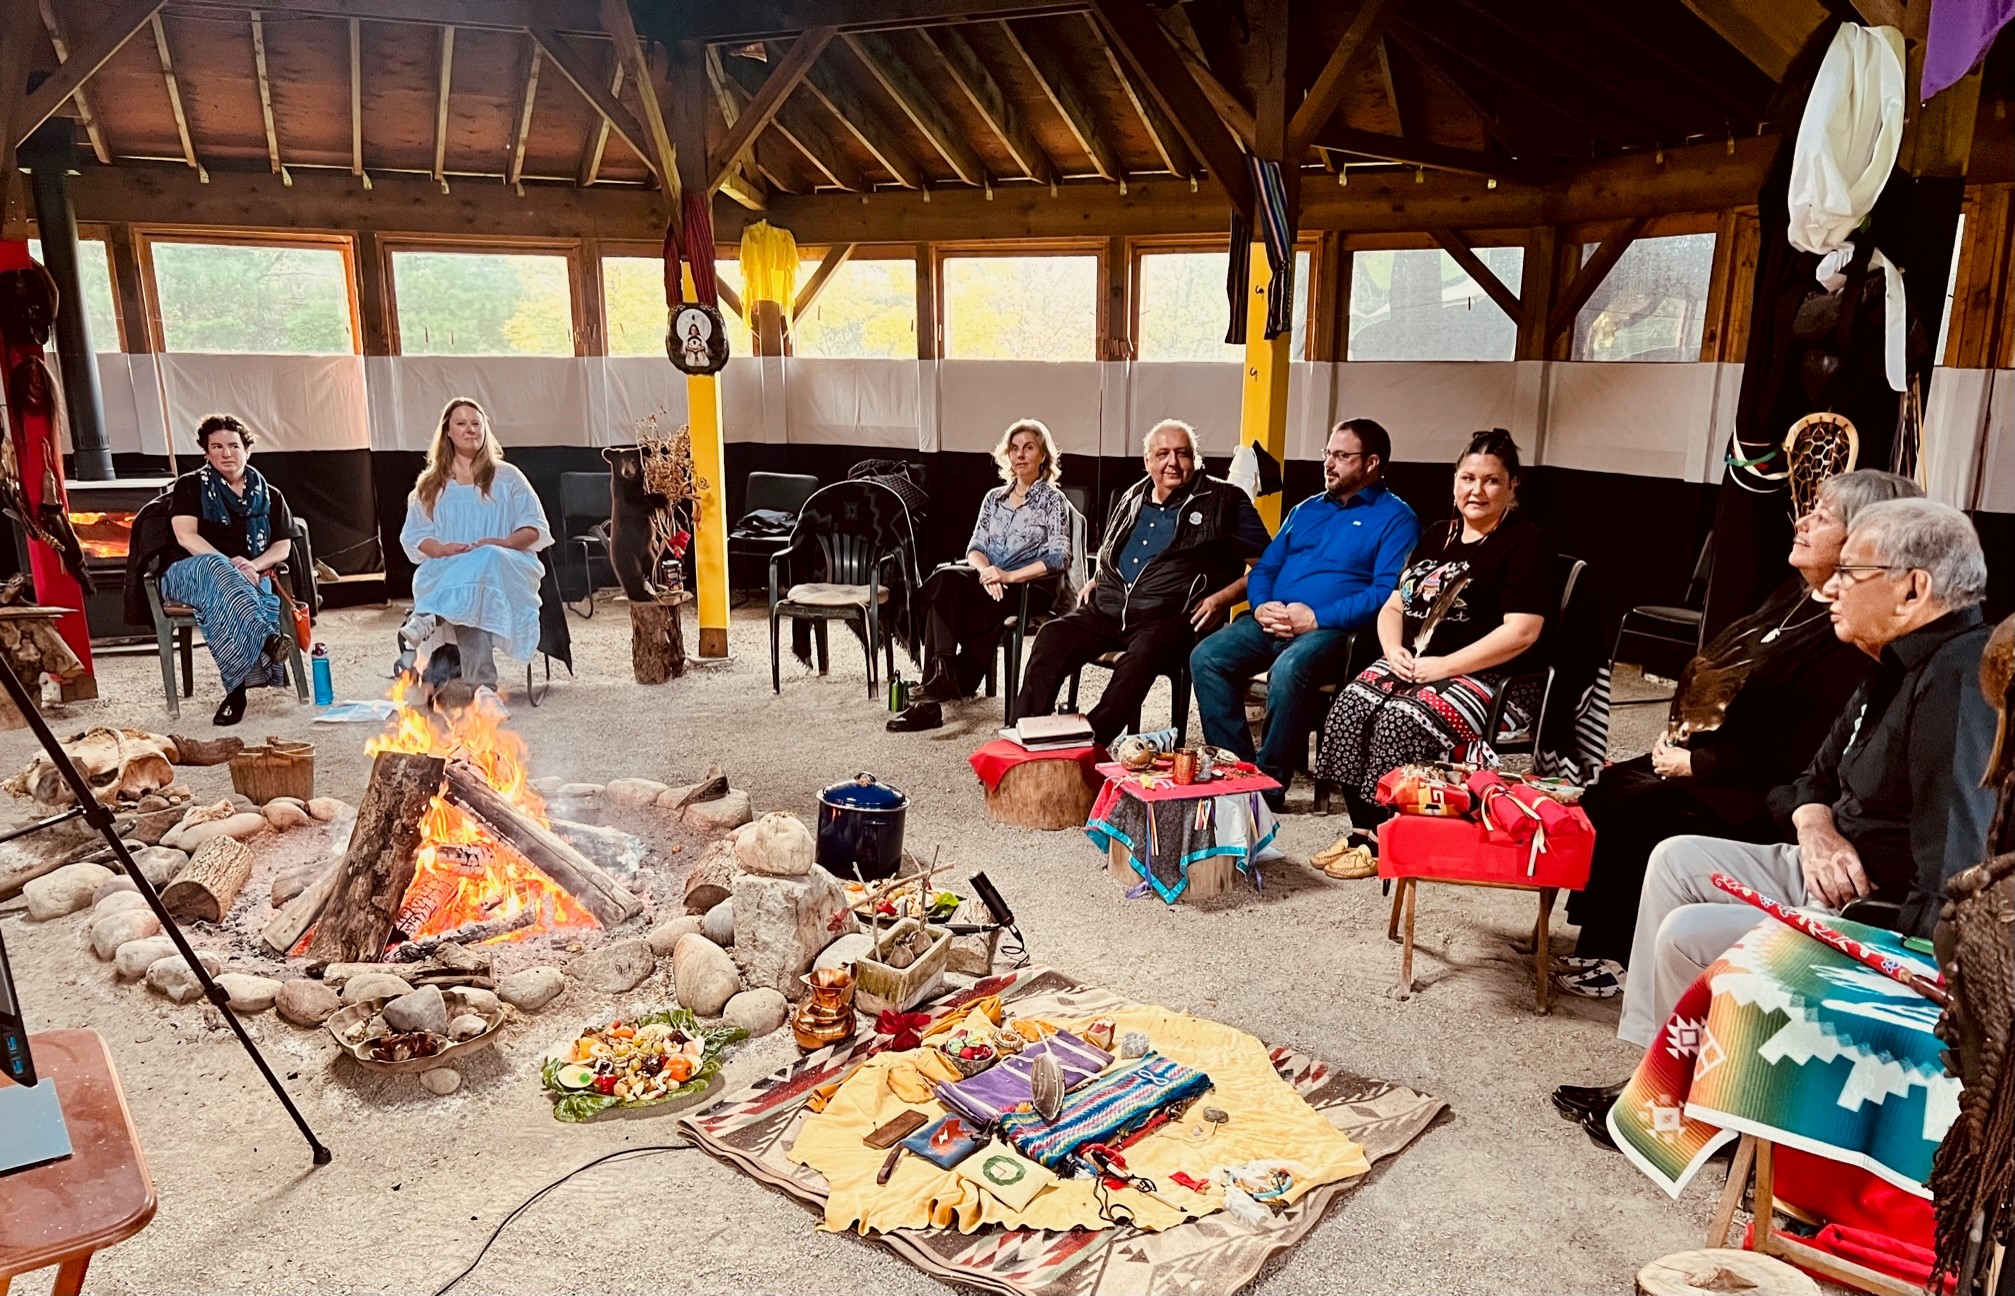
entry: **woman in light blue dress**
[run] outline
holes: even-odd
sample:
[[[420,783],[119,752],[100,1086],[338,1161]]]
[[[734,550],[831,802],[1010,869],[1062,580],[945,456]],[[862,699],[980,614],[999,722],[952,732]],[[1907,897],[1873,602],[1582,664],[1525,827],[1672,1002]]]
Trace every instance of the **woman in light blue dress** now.
[[[413,584],[414,610],[400,633],[400,668],[411,668],[417,649],[445,623],[460,653],[460,675],[477,685],[497,683],[494,648],[501,647],[514,661],[529,662],[538,648],[542,564],[535,554],[554,542],[542,505],[522,472],[506,462],[483,409],[470,398],[455,398],[446,405],[423,472],[413,490],[401,536],[402,547],[417,566]]]

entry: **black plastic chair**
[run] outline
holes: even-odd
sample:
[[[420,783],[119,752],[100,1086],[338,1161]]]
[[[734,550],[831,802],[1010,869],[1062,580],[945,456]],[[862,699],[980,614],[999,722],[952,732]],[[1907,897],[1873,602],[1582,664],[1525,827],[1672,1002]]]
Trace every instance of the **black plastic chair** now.
[[[1554,572],[1561,590],[1557,616],[1547,620],[1535,648],[1537,660],[1544,663],[1538,670],[1504,676],[1495,686],[1484,733],[1490,736],[1491,747],[1500,754],[1530,754],[1535,751],[1551,705],[1556,672],[1554,661],[1557,639],[1586,568],[1585,562],[1567,555],[1557,555],[1554,559]],[[1539,703],[1528,729],[1522,732],[1502,733],[1504,714],[1514,690],[1529,692],[1535,684],[1539,690]]]
[[[751,472],[747,477],[743,516],[763,509],[789,515],[794,521],[806,501],[819,487],[819,479],[815,475],[762,472]],[[727,552],[730,565],[737,558],[751,559],[761,564],[789,545],[790,536],[750,533],[738,528],[728,533]]]
[[[612,474],[608,472],[563,472],[560,477],[561,547],[564,551],[578,550],[580,554],[582,608],[574,608],[570,601],[567,606],[586,619],[592,617],[594,609],[593,549],[598,546],[607,561],[612,509]]]
[[[1711,531],[1702,544],[1681,606],[1637,605],[1626,612],[1620,621],[1611,656],[1612,671],[1617,661],[1628,661],[1641,666],[1648,672],[1675,678],[1700,648],[1704,601],[1712,565],[1713,537]]]
[[[868,695],[878,696],[877,649],[886,650],[888,674],[894,675],[894,637],[882,631],[880,609],[890,596],[883,569],[892,565],[902,571],[901,553],[876,552],[872,536],[835,527],[817,531],[802,520],[794,530],[786,547],[770,556],[768,568],[770,646],[774,692],[781,693],[781,620],[786,617],[813,620],[818,672],[823,675],[829,670],[828,621],[859,622],[864,637]],[[805,559],[808,569],[822,570],[826,580],[780,586],[780,568],[794,559]]]

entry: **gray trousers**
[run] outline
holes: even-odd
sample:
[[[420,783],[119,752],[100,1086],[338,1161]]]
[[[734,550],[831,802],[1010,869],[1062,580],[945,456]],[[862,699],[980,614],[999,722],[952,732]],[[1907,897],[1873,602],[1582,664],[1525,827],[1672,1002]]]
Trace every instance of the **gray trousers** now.
[[[472,627],[451,624],[447,627],[454,638],[461,657],[462,677],[474,685],[495,687],[498,681],[498,674],[494,656],[494,636],[486,631]]]
[[[1640,1047],[1650,1047],[1686,990],[1713,961],[1759,923],[1776,921],[1760,910],[1712,884],[1712,874],[1722,873],[1783,904],[1807,907],[1807,896],[1796,845],[1760,845],[1694,835],[1668,838],[1652,851],[1639,906],[1618,1037]]]

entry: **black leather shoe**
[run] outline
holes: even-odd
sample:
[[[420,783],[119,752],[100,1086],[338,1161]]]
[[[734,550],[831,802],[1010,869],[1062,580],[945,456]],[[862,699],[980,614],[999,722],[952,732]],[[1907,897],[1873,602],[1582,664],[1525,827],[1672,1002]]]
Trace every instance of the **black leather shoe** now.
[[[1618,1150],[1617,1146],[1606,1127],[1606,1110],[1601,1114],[1584,1117],[1579,1123],[1584,1132],[1593,1143],[1602,1148],[1613,1152]]]
[[[1579,1121],[1592,1116],[1604,1116],[1620,1095],[1625,1085],[1619,1083],[1611,1086],[1560,1086],[1552,1093],[1552,1102],[1564,1119]]]
[[[234,726],[242,720],[247,702],[247,687],[242,685],[229,693],[214,715],[213,724],[222,727]]]
[[[917,732],[937,729],[943,725],[942,709],[937,702],[927,701],[911,705],[886,723],[885,727],[888,732]]]

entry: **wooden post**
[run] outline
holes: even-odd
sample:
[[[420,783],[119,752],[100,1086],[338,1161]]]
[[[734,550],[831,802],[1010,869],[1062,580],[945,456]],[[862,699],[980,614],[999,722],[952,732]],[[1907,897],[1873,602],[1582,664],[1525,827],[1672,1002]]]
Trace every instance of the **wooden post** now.
[[[1132,274],[1131,259],[1126,238],[1118,235],[1108,237],[1101,263],[1101,279],[1100,306],[1097,325],[1097,357],[1103,362],[1135,359],[1134,327],[1129,303]]]
[[[1520,288],[1521,315],[1517,322],[1515,358],[1519,360],[1542,360],[1550,358],[1548,321],[1556,296],[1555,286],[1558,257],[1558,232],[1553,226],[1530,228],[1527,233]]]
[[[679,606],[685,599],[681,596],[667,601],[630,602],[628,606],[632,630],[633,677],[639,684],[660,684],[684,675],[687,662]]]
[[[937,265],[931,245],[925,241],[915,244],[917,356],[921,360],[939,359],[940,336],[937,285]]]
[[[376,756],[340,872],[308,952],[318,962],[376,961],[382,959],[395,917],[414,876],[416,854],[421,838],[420,819],[441,788],[447,762],[439,757],[387,751]]]
[[[1242,385],[1240,445],[1259,444],[1281,464],[1286,462],[1286,425],[1288,406],[1291,329],[1270,340],[1266,338],[1267,292],[1273,276],[1262,244],[1255,243],[1251,251],[1247,328]],[[1284,490],[1258,499],[1255,505],[1270,531],[1277,531],[1281,522]]]
[[[474,766],[460,760],[446,763],[444,798],[483,823],[498,840],[511,848],[576,900],[605,927],[615,927],[642,912],[643,902],[579,852],[497,793]],[[360,831],[364,823],[361,809],[358,823]]]

